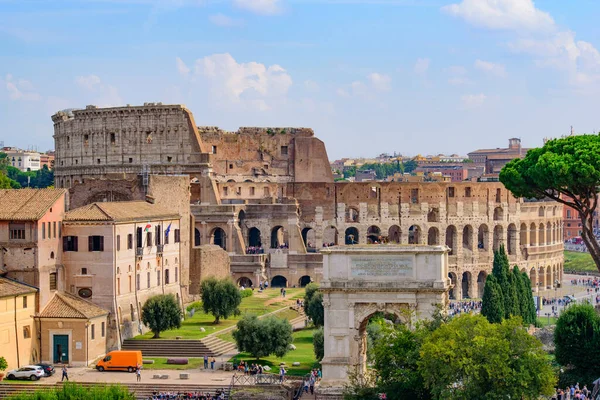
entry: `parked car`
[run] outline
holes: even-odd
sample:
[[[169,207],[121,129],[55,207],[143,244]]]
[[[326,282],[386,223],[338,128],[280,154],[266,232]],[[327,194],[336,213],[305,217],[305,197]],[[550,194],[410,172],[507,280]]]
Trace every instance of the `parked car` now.
[[[51,376],[55,373],[55,369],[52,365],[44,363],[39,363],[35,365],[38,366],[40,366],[44,370],[45,376]]]
[[[28,379],[33,381],[38,380],[45,375],[45,373],[42,367],[34,365],[28,365],[30,366],[25,366],[18,369],[13,369],[15,370],[8,371],[6,376],[8,380],[15,379]]]

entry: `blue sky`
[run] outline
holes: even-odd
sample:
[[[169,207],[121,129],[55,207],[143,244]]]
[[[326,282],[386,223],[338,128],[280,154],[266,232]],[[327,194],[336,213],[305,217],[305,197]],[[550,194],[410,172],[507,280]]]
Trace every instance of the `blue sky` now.
[[[509,137],[520,137],[526,147],[540,146],[544,138],[567,134],[572,124],[577,133],[600,131],[596,101],[600,92],[600,29],[596,19],[600,12],[599,1],[529,0],[82,0],[78,1],[0,0],[0,142],[25,148],[36,146],[40,151],[53,148],[51,114],[63,108],[84,108],[88,103],[100,106],[137,105],[147,102],[184,103],[194,114],[196,123],[235,131],[239,126],[310,126],[325,143],[331,160],[345,156],[373,156],[386,151],[407,154],[465,153],[478,148],[506,147]]]

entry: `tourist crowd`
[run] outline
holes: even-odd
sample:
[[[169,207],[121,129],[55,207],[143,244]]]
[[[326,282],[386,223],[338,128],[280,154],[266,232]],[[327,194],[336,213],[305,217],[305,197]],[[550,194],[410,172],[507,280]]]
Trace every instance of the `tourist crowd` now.
[[[449,316],[459,315],[465,313],[480,312],[482,304],[482,301],[476,301],[470,300],[472,301],[450,302],[448,312]]]
[[[264,372],[264,368],[262,365],[251,363],[253,364],[249,364],[249,363],[242,360],[238,366],[234,364],[234,368],[238,370],[239,372],[243,372],[246,375],[252,375],[263,374]]]
[[[303,389],[305,393],[308,393],[310,390],[310,394],[313,395],[314,393],[314,389],[315,383],[320,381],[322,374],[320,369],[313,369],[309,375],[303,379]]]
[[[220,400],[225,399],[225,391],[222,389],[218,389],[214,394],[209,392],[162,392],[154,391],[152,395],[146,400]]]
[[[260,246],[250,246],[246,248],[246,254],[264,254],[264,249]]]
[[[557,389],[556,395],[553,396],[553,399],[558,400],[588,400],[592,399],[592,392],[585,385],[580,390],[579,383],[575,385],[571,385],[564,389]]]

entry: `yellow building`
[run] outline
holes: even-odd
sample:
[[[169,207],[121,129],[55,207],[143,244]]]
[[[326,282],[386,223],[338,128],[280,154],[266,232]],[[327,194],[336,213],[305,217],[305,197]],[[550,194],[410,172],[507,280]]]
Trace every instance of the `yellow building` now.
[[[35,329],[33,317],[36,311],[37,289],[33,287],[5,278],[0,277],[0,356],[4,357],[8,364],[8,370],[16,368],[39,361],[37,342],[35,338]]]

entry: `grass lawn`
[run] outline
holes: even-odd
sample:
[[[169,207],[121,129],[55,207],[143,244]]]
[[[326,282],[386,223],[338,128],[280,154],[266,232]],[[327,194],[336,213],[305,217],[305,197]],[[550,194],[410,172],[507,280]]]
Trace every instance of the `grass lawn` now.
[[[319,367],[314,355],[313,346],[313,340],[312,336],[315,328],[307,328],[293,333],[294,340],[293,343],[296,347],[296,350],[291,350],[282,358],[272,356],[257,360],[247,353],[241,353],[231,359],[230,362],[238,362],[242,360],[263,365],[267,365],[272,368],[271,373],[279,374],[279,362],[286,362],[285,367],[288,375],[295,376],[302,376],[309,372],[313,368]],[[292,362],[300,362],[300,366],[292,367]]]
[[[169,370],[184,370],[195,369],[200,368],[203,364],[203,358],[188,358],[188,364],[184,365],[167,364],[167,358],[143,358],[145,359],[150,359],[154,360],[154,364],[143,364],[142,375],[144,370],[160,370],[164,369]]]
[[[201,339],[211,334],[232,326],[236,325],[238,320],[246,313],[258,315],[263,315],[277,310],[290,305],[295,304],[295,298],[304,296],[304,289],[296,288],[287,289],[286,298],[281,298],[279,289],[268,289],[259,294],[256,290],[253,295],[242,299],[240,309],[242,313],[240,316],[233,316],[227,319],[221,319],[218,325],[214,325],[214,317],[201,311],[196,311],[193,317],[188,317],[182,322],[182,326],[178,329],[161,332],[160,339],[174,339],[179,336],[183,339]],[[152,339],[153,333],[149,332],[143,335],[139,335],[133,338],[135,340],[141,340]],[[199,331],[202,326],[206,332]]]
[[[547,316],[541,316],[537,318],[538,323],[543,327],[549,326],[552,325],[556,325],[557,319],[559,318],[550,316],[549,320]]]
[[[564,251],[564,269],[570,271],[593,272],[597,272],[598,270],[596,266],[589,253],[585,253],[568,251]]]

